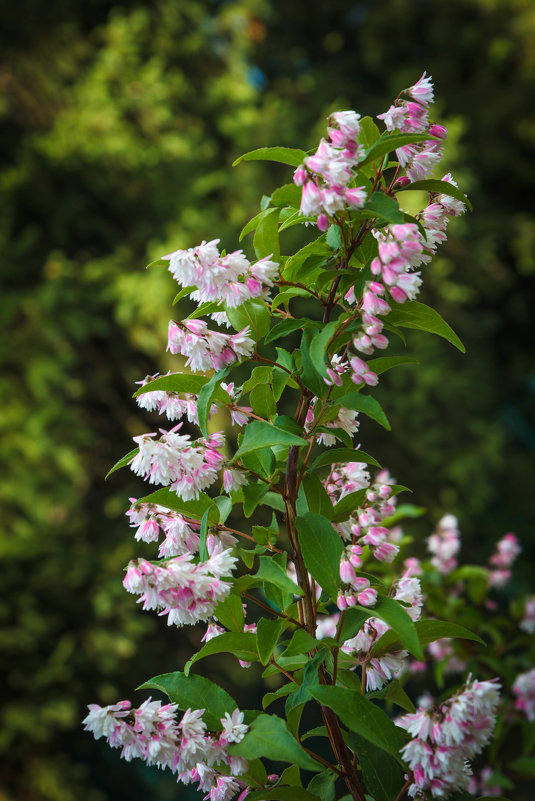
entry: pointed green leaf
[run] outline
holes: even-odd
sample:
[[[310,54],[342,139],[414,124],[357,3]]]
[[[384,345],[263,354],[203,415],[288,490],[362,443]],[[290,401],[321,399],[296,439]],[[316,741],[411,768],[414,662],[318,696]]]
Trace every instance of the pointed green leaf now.
[[[177,512],[182,515],[191,519],[197,520],[201,520],[206,510],[210,509],[208,517],[209,522],[214,523],[219,523],[219,511],[213,500],[204,493],[200,492],[198,499],[185,501],[176,494],[167,488],[162,488],[142,498],[138,499],[137,503],[157,504]]]
[[[305,769],[314,771],[318,770],[319,764],[304,751],[289,731],[284,720],[274,715],[260,714],[252,724],[248,732],[240,743],[229,746],[229,753],[235,756],[240,756],[246,759],[262,757],[278,761],[282,761],[297,765]],[[290,788],[294,793],[297,788]]]
[[[274,191],[271,197],[271,204],[274,206],[290,206],[294,208],[300,208],[302,189],[293,183],[289,184],[285,184]]]
[[[421,646],[442,638],[452,638],[472,640],[485,646],[485,642],[480,637],[464,627],[458,624],[447,621],[435,620],[419,620],[414,625]],[[376,643],[372,651],[374,656],[398,649],[401,645],[400,636],[394,631],[387,631]]]
[[[437,335],[447,340],[463,353],[465,353],[465,347],[453,330],[444,320],[437,311],[426,305],[417,301],[407,301],[407,302],[392,309],[386,318],[389,322],[402,327],[423,330]]]
[[[364,452],[359,449],[339,448],[330,448],[315,459],[309,469],[313,471],[322,466],[339,463],[358,462],[364,462],[380,468],[381,466],[375,458]]]
[[[237,707],[236,702],[225,690],[203,676],[197,675],[188,675],[178,671],[171,673],[163,674],[150,679],[139,686],[136,690],[156,689],[166,694],[172,703],[177,704],[180,710],[193,709],[204,709],[203,718],[209,729],[216,732],[221,730],[221,719],[227,713],[231,714]]]
[[[211,379],[201,388],[198,398],[197,407],[199,426],[204,437],[209,437],[207,425],[211,407],[214,400],[217,396],[221,397],[221,391],[220,383],[226,377],[231,368],[227,367],[222,370],[215,372]],[[227,401],[230,402],[230,396],[223,390]]]
[[[382,408],[376,399],[371,396],[362,394],[357,392],[351,392],[336,400],[337,402],[346,408],[363,413],[378,423],[387,430],[391,430],[390,424]]]
[[[344,496],[335,506],[334,509],[333,522],[342,522],[348,519],[354,511],[356,511],[362,504],[365,498],[366,490],[362,489]]]
[[[227,315],[231,324],[238,332],[248,326],[250,330],[250,337],[257,343],[269,330],[271,321],[270,317],[270,313],[264,301],[250,300],[233,309],[227,309]]]
[[[316,648],[320,645],[320,642],[318,641],[304,630],[302,629],[297,629],[294,633],[287,647],[281,655],[284,658],[288,658],[299,654],[303,654]]]
[[[340,537],[326,518],[316,513],[309,512],[295,520],[306,568],[319,584],[332,598],[336,599],[340,585],[339,568],[343,545]]]
[[[396,366],[407,364],[419,364],[418,360],[414,358],[405,356],[393,356],[389,357],[380,357],[367,361],[368,368],[379,375]]]
[[[392,134],[384,133],[368,150],[364,158],[358,165],[360,169],[366,164],[379,158],[405,145],[435,140],[436,138],[428,133],[418,134],[390,133]]]
[[[363,774],[367,790],[372,794],[375,801],[392,801],[397,798],[403,784],[403,773],[397,760],[382,749],[365,738],[351,731],[347,738],[347,744],[357,755],[359,764]]]
[[[113,473],[123,467],[128,466],[133,459],[139,452],[139,447],[137,447],[131,451],[114,464],[114,465],[108,472],[105,477],[105,481]]]
[[[296,167],[300,166],[308,154],[303,150],[285,147],[264,147],[246,153],[240,156],[234,161],[232,166],[236,166],[243,161],[262,160],[272,161]]]
[[[278,225],[280,209],[272,207],[262,219],[257,227],[253,241],[253,245],[257,258],[261,259],[265,257],[272,256],[274,261],[278,261],[280,257],[280,250]]]
[[[209,381],[208,377],[200,375],[187,373],[173,373],[169,375],[161,376],[142,386],[133,394],[134,398],[151,391],[184,392],[194,394],[198,394],[203,386]]]
[[[300,596],[304,595],[303,590],[294,582],[290,578],[284,570],[275,560],[273,556],[261,556],[259,559],[259,567],[255,576],[265,582],[272,584],[287,593]]]
[[[270,660],[272,653],[285,626],[285,621],[281,618],[277,618],[273,620],[263,617],[259,619],[257,627],[257,643],[260,660],[263,665],[267,665]]]
[[[380,191],[377,191],[370,197],[361,213],[366,215],[380,218],[392,224],[403,223],[404,219],[403,213],[399,207],[398,201]]]
[[[234,461],[244,454],[276,445],[293,445],[302,446],[307,444],[306,440],[266,422],[254,420],[250,423],[246,427],[242,442],[233,460]]]
[[[417,632],[413,621],[398,601],[385,596],[379,595],[377,603],[373,608],[373,614],[381,619],[389,625],[397,634],[403,647],[407,649],[417,660],[422,661],[424,658]]]
[[[240,597],[232,594],[218,604],[214,612],[214,616],[223,626],[231,631],[238,632],[243,632],[244,624],[244,616],[243,605]]]
[[[201,659],[211,655],[226,652],[232,653],[236,658],[248,661],[258,661],[258,652],[256,642],[256,634],[249,632],[238,633],[232,632],[220,634],[220,635],[207,642],[203,646],[187,663],[184,670],[186,676],[188,676],[192,665]]]
[[[321,376],[328,377],[325,362],[325,356],[327,347],[335,332],[337,327],[337,323],[331,322],[324,326],[321,331],[315,334],[310,343],[309,352],[312,362],[316,370]]]
[[[472,205],[467,196],[460,190],[450,182],[433,179],[425,179],[427,180],[416,181],[406,186],[400,188],[395,191],[400,192],[414,190],[423,190],[434,193],[447,195],[455,198],[463,203],[472,211]]]

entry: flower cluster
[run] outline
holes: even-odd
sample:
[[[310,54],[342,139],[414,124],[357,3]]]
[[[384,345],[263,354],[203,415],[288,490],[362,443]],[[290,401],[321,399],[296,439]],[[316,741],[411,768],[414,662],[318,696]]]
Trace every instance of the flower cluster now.
[[[411,272],[412,268],[421,264],[423,260],[424,242],[416,224],[410,223],[391,225],[380,231],[374,231],[374,235],[378,242],[378,256],[371,261],[371,272],[385,284],[394,300],[399,303],[414,299],[418,293],[422,281],[418,272]]]
[[[197,411],[198,395],[191,393],[157,390],[153,390],[140,394],[136,399],[139,406],[149,412],[156,411],[160,414],[165,414],[170,421],[180,420],[184,415],[189,422],[198,425],[198,415]],[[139,386],[145,386],[159,377],[159,373],[154,375],[149,375],[140,381],[136,382]],[[209,411],[209,417],[215,413],[216,408],[213,403]],[[167,373],[169,377],[173,373]]]
[[[362,555],[364,546],[368,546],[373,556],[380,561],[391,562],[399,551],[399,546],[392,541],[392,532],[384,526],[380,525],[385,518],[391,516],[395,510],[395,497],[392,493],[392,480],[387,471],[380,471],[372,485],[365,463],[352,462],[344,465],[333,464],[331,471],[324,484],[333,503],[337,503],[345,497],[360,490],[365,490],[364,499],[359,503],[346,521],[334,524],[334,527],[345,540],[351,539],[351,543],[342,556],[340,570],[346,577],[343,581],[350,584],[351,568],[358,568],[362,566]]]
[[[517,676],[513,686],[513,691],[516,696],[515,707],[523,712],[529,721],[535,721],[535,668],[534,668]]]
[[[317,443],[325,445],[327,447],[334,445],[339,437],[336,432],[336,429],[340,429],[353,437],[359,429],[358,412],[346,408],[341,406],[337,416],[334,420],[328,421],[325,425],[326,428],[333,429],[333,433],[322,432],[317,438]],[[317,422],[321,423],[321,418],[318,420],[316,416],[319,408],[317,403],[318,399],[314,397],[311,402],[305,421],[305,430],[308,434]]]
[[[408,793],[413,797],[420,792],[430,791],[435,798],[445,798],[453,792],[468,788],[471,772],[467,760],[476,756],[488,742],[494,728],[500,685],[497,680],[485,681],[469,680],[464,688],[453,697],[436,707],[420,708],[414,713],[407,714],[397,720],[397,725],[405,729],[413,738],[401,751],[402,757],[409,765],[412,772],[413,782]]]
[[[489,582],[492,587],[502,587],[511,577],[511,573],[510,568],[522,549],[518,542],[517,537],[512,533],[507,533],[498,542],[495,547],[495,551],[490,558],[489,562],[491,567],[491,571],[489,575]]]
[[[177,512],[156,504],[140,503],[134,498],[129,498],[132,506],[126,513],[130,521],[130,526],[136,529],[135,540],[148,542],[158,542],[160,537],[162,531],[165,537],[159,546],[159,558],[167,558],[197,551],[199,547],[200,531],[200,525],[197,521],[187,520]]]
[[[240,249],[222,257],[217,246],[220,240],[216,239],[187,250],[178,250],[164,257],[169,263],[169,271],[182,287],[196,287],[189,297],[200,303],[211,302],[224,303],[227,308],[234,308],[251,299],[262,296],[267,288],[272,287],[278,272],[279,265],[266,256],[252,265]]]
[[[155,564],[144,559],[137,559],[129,562],[123,584],[127,591],[140,596],[138,602],[142,603],[144,610],[159,610],[161,615],[168,615],[168,625],[190,625],[202,620],[208,620],[213,614],[217,604],[230,594],[231,584],[224,580],[229,578],[237,560],[232,554],[231,549],[224,549],[221,541],[216,541],[208,559],[204,562],[194,563],[192,553],[186,553],[159,564]]]
[[[317,217],[318,228],[325,232],[329,227],[331,218],[338,212],[347,208],[358,209],[363,207],[366,200],[366,192],[363,187],[348,187],[355,173],[355,169],[364,152],[364,148],[357,142],[360,132],[360,115],[352,110],[333,113],[329,119],[328,138],[321,141],[315,154],[304,159],[304,163],[295,171],[294,182],[303,189],[300,210],[301,215]]]
[[[432,555],[431,563],[441,574],[447,574],[453,571],[457,566],[457,561],[456,557],[460,548],[460,535],[457,518],[453,515],[449,514],[442,517],[433,533],[427,540],[427,545],[428,549]]]
[[[241,742],[247,731],[247,726],[243,722],[243,714],[238,709],[221,719],[221,731],[217,734],[209,733],[202,717],[205,710],[187,710],[178,723],[176,716],[178,709],[176,704],[161,705],[161,701],[152,701],[150,697],[138,708],[133,708],[129,700],[105,707],[94,704],[89,705],[89,712],[84,721],[86,731],[91,731],[97,740],[104,736],[111,748],[121,748],[121,757],[128,761],[138,758],[151,765],[169,769],[178,775],[178,780],[187,784],[198,780],[209,801],[228,801],[241,786],[234,778],[246,772],[247,762],[228,755],[228,744]],[[230,775],[223,774],[215,767],[225,765]]]
[[[129,464],[135,474],[142,476],[151,483],[168,486],[186,501],[199,496],[199,492],[213,484],[217,479],[218,471],[225,459],[220,450],[223,446],[225,437],[220,433],[215,433],[206,439],[202,438],[192,441],[189,435],[179,434],[181,423],[169,431],[160,429],[161,437],[157,440],[155,432],[144,434],[133,438],[140,448]]]
[[[425,179],[442,158],[442,143],[447,134],[447,130],[444,126],[430,123],[428,116],[428,105],[433,102],[434,94],[431,78],[424,73],[418,82],[404,91],[399,95],[408,94],[411,100],[399,99],[384,113],[377,116],[383,121],[388,131],[392,132],[397,130],[404,133],[428,133],[431,138],[420,143],[404,145],[398,148],[396,152],[400,166],[405,169],[406,175],[410,182]]]
[[[237,361],[241,358],[250,356],[254,349],[254,342],[249,336],[249,327],[247,326],[236,334],[230,335],[208,329],[207,323],[200,319],[188,319],[178,323],[170,321],[168,329],[168,344],[167,349],[173,354],[181,354],[187,358],[186,364],[194,372],[214,369],[219,370]]]

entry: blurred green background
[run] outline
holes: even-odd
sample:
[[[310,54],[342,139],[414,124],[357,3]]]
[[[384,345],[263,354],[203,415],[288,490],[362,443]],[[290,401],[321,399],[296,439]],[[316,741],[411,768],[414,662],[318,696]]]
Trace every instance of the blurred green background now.
[[[1,685],[0,690],[0,801],[91,801],[191,797],[162,773],[119,761],[118,755],[80,730],[86,704],[136,696],[132,689],[152,675],[180,668],[198,633],[166,628],[164,620],[142,613],[121,587],[123,565],[140,553],[123,516],[129,495],[142,495],[143,487],[123,471],[104,484],[105,471],[129,448],[130,437],[150,424],[131,399],[135,379],[168,367],[164,352],[174,286],[164,271],[143,268],[164,253],[220,236],[223,247],[235,249],[240,228],[258,209],[260,197],[291,178],[288,170],[267,164],[230,165],[238,154],[262,145],[314,146],[330,111],[348,107],[373,116],[385,110],[401,88],[414,83],[426,68],[437,84],[436,117],[450,128],[446,161],[473,201],[475,212],[450,227],[451,237],[427,274],[422,300],[435,304],[468,346],[464,357],[443,341],[414,333],[408,342],[423,366],[394,371],[381,382],[380,398],[394,425],[389,435],[362,423],[362,441],[430,513],[416,525],[422,539],[444,511],[459,515],[465,558],[486,560],[497,537],[512,529],[521,538],[525,557],[515,575],[526,590],[534,549],[532,524],[535,370],[530,332],[535,266],[535,4],[530,0],[341,0],[318,3],[302,0],[157,0],[151,3],[98,0],[22,0],[2,9],[0,83],[2,293],[0,297],[1,340],[1,553],[3,586],[0,614]],[[241,671],[237,689],[224,661],[216,678],[246,704],[249,674]]]

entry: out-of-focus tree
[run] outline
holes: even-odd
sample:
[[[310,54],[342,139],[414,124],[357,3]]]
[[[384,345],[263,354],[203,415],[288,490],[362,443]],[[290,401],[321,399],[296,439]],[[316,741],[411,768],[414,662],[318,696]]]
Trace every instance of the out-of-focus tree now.
[[[5,333],[1,345],[3,409],[0,427],[4,465],[0,487],[3,525],[4,594],[0,607],[0,642],[5,680],[0,691],[1,796],[40,801],[130,797],[135,781],[149,793],[148,778],[97,749],[78,728],[88,698],[107,704],[147,675],[179,667],[181,646],[176,634],[134,608],[120,586],[121,567],[137,552],[121,517],[127,497],[140,490],[121,473],[106,486],[101,479],[132,436],[151,424],[124,400],[136,379],[170,365],[155,363],[165,334],[172,283],[161,270],[143,271],[143,265],[167,251],[221,236],[223,248],[235,249],[240,227],[275,183],[271,167],[243,164],[229,179],[227,165],[241,152],[260,145],[318,141],[321,115],[340,107],[385,111],[399,85],[413,83],[425,67],[437,82],[441,116],[450,127],[450,164],[472,196],[475,210],[457,229],[426,281],[426,291],[465,341],[467,357],[425,337],[417,344],[424,370],[395,370],[388,379],[398,391],[388,410],[397,421],[395,438],[362,425],[363,437],[437,519],[442,510],[458,513],[472,550],[511,528],[522,538],[528,529],[522,510],[530,493],[535,427],[528,415],[535,379],[526,340],[531,306],[529,288],[535,269],[535,222],[528,212],[535,170],[535,117],[529,101],[535,85],[535,10],[530,0],[384,0],[334,0],[311,7],[303,0],[160,0],[154,3],[52,0],[45,5],[27,0],[2,11],[0,235],[4,260],[0,315]],[[173,780],[150,792],[164,799],[176,793]],[[252,191],[251,171],[259,178]]]

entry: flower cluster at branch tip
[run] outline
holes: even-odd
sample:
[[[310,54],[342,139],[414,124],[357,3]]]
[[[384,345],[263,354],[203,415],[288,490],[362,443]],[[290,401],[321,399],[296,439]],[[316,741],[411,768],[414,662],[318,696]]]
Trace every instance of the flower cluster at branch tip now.
[[[402,756],[411,769],[413,782],[408,790],[412,798],[422,792],[430,791],[435,798],[446,798],[457,790],[467,789],[472,771],[467,760],[474,758],[489,741],[495,724],[496,712],[500,699],[499,693],[500,685],[497,680],[486,681],[468,680],[467,685],[453,697],[439,705],[419,709],[414,713],[406,714],[397,720],[397,725],[405,729],[413,739],[401,749]]]
[[[217,246],[220,240],[216,239],[187,250],[178,250],[164,257],[169,263],[169,270],[177,282],[184,288],[190,287],[194,288],[189,297],[200,304],[208,302],[223,303],[230,309],[238,307],[248,300],[264,296],[277,276],[279,265],[267,256],[252,265],[240,249],[222,257]]]
[[[364,147],[357,142],[360,132],[360,115],[354,111],[343,111],[332,114],[329,119],[328,138],[321,141],[315,154],[304,159],[303,165],[297,168],[294,175],[294,183],[302,188],[300,214],[317,217],[318,228],[325,232],[329,227],[331,218],[338,212],[348,208],[359,209],[365,205],[367,195],[363,186],[350,188],[349,185],[355,173],[355,169],[364,154]]]
[[[231,715],[227,712],[221,720],[221,730],[218,735],[208,732],[202,717],[204,709],[197,710],[187,709],[178,723],[176,715],[179,707],[175,704],[162,704],[149,698],[138,708],[133,708],[129,700],[105,707],[94,704],[89,705],[89,712],[84,721],[86,731],[91,731],[97,740],[104,736],[111,748],[121,748],[121,757],[128,761],[137,758],[163,769],[167,768],[177,775],[178,780],[186,784],[198,781],[200,789],[207,793],[206,798],[212,801],[228,801],[243,784],[235,780],[247,770],[247,761],[228,755],[228,745],[240,742],[249,728],[243,723],[243,713],[236,708]],[[224,765],[226,772],[220,772]]]

